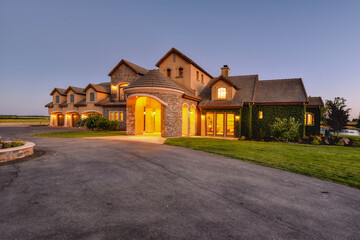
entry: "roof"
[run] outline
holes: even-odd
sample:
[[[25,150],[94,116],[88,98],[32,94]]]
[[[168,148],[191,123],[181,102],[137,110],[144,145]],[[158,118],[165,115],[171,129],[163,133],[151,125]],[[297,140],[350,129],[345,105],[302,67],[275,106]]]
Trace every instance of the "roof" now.
[[[212,87],[215,83],[219,81],[223,81],[227,83],[229,85],[233,87],[238,90],[239,89],[235,82],[232,81],[233,77],[227,77],[220,75],[220,76],[214,79],[209,86],[210,87]]]
[[[51,102],[47,104],[46,103],[45,107],[52,108],[54,106],[53,103],[54,102]]]
[[[295,78],[293,79],[287,79],[265,80],[257,81],[255,88],[254,96],[253,98],[253,102],[258,103],[301,103],[308,102],[308,98],[301,78]]]
[[[177,54],[178,55],[183,59],[189,63],[193,65],[204,73],[211,78],[213,78],[212,75],[211,75],[196,63],[191,59],[175,48],[171,48],[155,65],[157,67],[159,67],[162,62],[170,55],[173,53]]]
[[[70,90],[72,90],[77,94],[86,95],[84,88],[75,87],[71,86],[70,86],[66,89],[65,93],[66,93]]]
[[[324,103],[321,97],[313,97],[309,96],[308,98],[309,102],[308,102],[307,106],[318,106],[323,107],[324,105]]]
[[[85,87],[84,91],[87,91],[91,86],[95,91],[105,93],[109,93],[111,92],[110,88],[111,84],[110,82],[102,82],[104,83],[96,84],[91,84],[93,83],[88,84],[86,88]]]
[[[66,100],[65,102],[64,102],[60,104],[59,103],[59,107],[67,107],[68,105]]]
[[[83,99],[77,103],[73,105],[76,107],[82,106],[86,106],[87,105],[86,102],[86,98]]]
[[[148,73],[132,82],[130,85],[125,88],[125,90],[135,88],[145,87],[160,88],[166,88],[178,90],[184,92],[189,92],[174,82],[171,78],[167,77],[162,74],[157,70],[150,70]]]
[[[66,96],[66,92],[65,94],[66,89],[58,88],[54,88],[52,92],[49,94],[52,95],[56,92],[57,92],[61,95]]]
[[[148,71],[148,70],[142,67],[128,61],[124,59],[122,59],[111,71],[111,72],[107,75],[110,76],[123,64],[127,65],[130,68],[136,73],[142,75],[146,74]]]
[[[115,106],[113,107],[120,106],[126,106],[126,101],[120,101],[112,102],[109,95],[108,97],[107,95],[107,97],[96,103],[95,104],[95,105],[100,106],[106,107],[110,107]]]
[[[258,75],[242,75],[238,76],[231,76],[227,77],[221,76],[211,79],[207,85],[204,89],[198,96],[204,100],[198,105],[201,107],[208,107],[231,106],[241,106],[247,102],[252,102],[253,94],[256,82],[258,81]],[[211,86],[216,82],[222,79],[226,79],[226,82],[231,83],[237,90],[232,100],[228,101],[229,100],[211,100]]]

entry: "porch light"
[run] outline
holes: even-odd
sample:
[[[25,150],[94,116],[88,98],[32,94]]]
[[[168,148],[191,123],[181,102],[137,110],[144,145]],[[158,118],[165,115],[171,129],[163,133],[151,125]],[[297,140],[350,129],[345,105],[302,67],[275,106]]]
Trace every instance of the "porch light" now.
[[[144,112],[144,116],[146,114],[145,110]]]
[[[157,113],[153,112],[153,116],[154,115]]]
[[[113,85],[112,84],[112,89],[115,90],[117,89],[117,86]]]
[[[241,117],[237,115],[236,117],[235,115],[236,120],[239,120],[240,118]]]
[[[190,113],[191,114],[193,114],[192,110]]]
[[[205,117],[205,115],[201,115],[201,118],[204,119]]]

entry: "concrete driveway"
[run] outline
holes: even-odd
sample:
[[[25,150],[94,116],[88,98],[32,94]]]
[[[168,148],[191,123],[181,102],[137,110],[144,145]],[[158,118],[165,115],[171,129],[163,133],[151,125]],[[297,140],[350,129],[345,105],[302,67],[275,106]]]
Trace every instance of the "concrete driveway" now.
[[[72,139],[38,138],[29,137],[30,133],[60,130],[41,127],[0,127],[0,135],[4,137],[19,137],[37,143],[37,155],[26,160],[12,164],[0,164],[0,239],[360,239],[360,190],[283,171],[255,165],[224,157],[178,147],[156,144],[125,141],[96,139]]]

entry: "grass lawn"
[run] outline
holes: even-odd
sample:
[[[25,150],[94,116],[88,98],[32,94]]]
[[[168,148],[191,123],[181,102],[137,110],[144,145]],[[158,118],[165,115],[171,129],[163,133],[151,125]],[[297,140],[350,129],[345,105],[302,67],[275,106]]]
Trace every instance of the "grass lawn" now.
[[[360,189],[360,148],[337,146],[310,145],[300,144],[274,143],[250,141],[242,141],[204,138],[168,138],[165,142],[165,144],[185,147],[225,156],[257,164],[293,172],[346,185]]]
[[[48,137],[67,138],[78,138],[93,137],[112,136],[126,135],[126,133],[121,131],[110,131],[106,132],[98,131],[62,131],[58,132],[49,132],[34,134],[30,136],[39,137]]]
[[[0,124],[3,123],[28,123],[37,124],[35,123],[42,124],[49,124],[49,118],[1,118],[0,120]]]

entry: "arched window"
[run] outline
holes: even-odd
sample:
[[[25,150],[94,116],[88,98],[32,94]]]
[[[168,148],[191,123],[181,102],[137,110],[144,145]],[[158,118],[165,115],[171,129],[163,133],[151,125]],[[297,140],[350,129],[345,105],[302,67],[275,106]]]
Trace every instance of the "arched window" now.
[[[167,69],[166,71],[167,73],[167,77],[171,77],[171,69]]]
[[[314,124],[314,114],[309,112],[306,112],[305,115],[305,125],[308,126],[313,126]]]
[[[128,86],[130,84],[128,83],[122,83],[124,84],[120,84],[118,90],[118,97],[120,101],[126,100],[125,99],[124,88]]]
[[[226,99],[226,96],[227,92],[225,87],[220,87],[220,89],[219,87],[217,91],[218,95],[218,99]]]
[[[74,94],[71,94],[70,97],[70,102],[73,103],[74,103]]]
[[[183,68],[181,67],[179,68],[178,69],[178,75],[179,77],[183,77]]]
[[[204,76],[205,75],[201,74],[201,83],[204,83]]]
[[[198,80],[200,80],[199,77],[199,71],[197,71],[196,74],[196,80],[200,81]]]
[[[90,101],[95,101],[95,94],[96,93],[92,92],[90,94]]]

